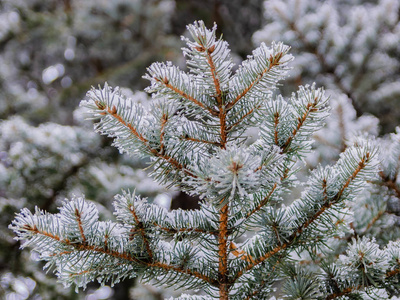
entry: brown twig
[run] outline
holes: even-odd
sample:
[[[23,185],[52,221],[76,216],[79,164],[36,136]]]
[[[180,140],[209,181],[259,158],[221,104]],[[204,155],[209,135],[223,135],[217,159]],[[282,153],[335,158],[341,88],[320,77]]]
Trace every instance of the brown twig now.
[[[220,220],[218,240],[218,244],[219,266],[218,270],[219,282],[219,290],[220,300],[228,300],[229,293],[228,274],[228,243],[227,245],[228,237],[228,225],[227,227],[228,219],[228,204],[225,204],[222,208],[220,212]]]
[[[223,103],[222,93],[221,89],[219,79],[218,80],[214,62],[212,58],[212,53],[213,53],[215,49],[215,44],[208,49],[206,51],[206,58],[208,63],[210,67],[211,73],[213,80],[216,92],[216,98],[218,106],[222,107]]]
[[[163,113],[161,122],[160,137],[160,151],[159,151],[162,155],[164,152],[164,145],[165,127],[166,126],[168,119],[168,115],[164,114]]]
[[[359,285],[355,287],[349,287],[342,290],[338,292],[328,295],[325,299],[327,300],[331,300],[348,294],[352,293],[352,292],[361,290],[365,288],[368,288],[368,286]],[[400,273],[400,268],[397,268],[386,273],[385,277],[388,278],[392,277]]]
[[[373,218],[369,224],[367,225],[366,230],[367,231],[379,220],[382,215],[384,215],[385,211],[379,211],[377,215]]]
[[[338,193],[337,195],[337,199],[339,199],[342,195],[344,191],[354,179],[362,169],[364,169],[366,165],[366,161],[368,161],[370,157],[370,153],[368,151],[359,163],[358,166],[351,176],[346,182],[345,184]]]
[[[344,289],[339,292],[334,293],[329,295],[324,299],[328,300],[331,300],[336,298],[339,297],[346,295],[355,291],[356,291],[360,290],[365,287],[361,285],[354,287],[349,287]]]
[[[283,149],[282,151],[283,153],[286,152],[292,141],[295,137],[303,125],[310,113],[316,111],[317,109],[315,108],[318,102],[317,103],[318,99],[316,96],[313,103],[308,103],[306,107],[306,110],[302,116],[297,119],[298,122],[296,128],[294,128],[292,134],[286,141],[282,148]]]
[[[279,146],[278,133],[279,117],[280,117],[279,112],[276,112],[274,115],[274,139],[275,145]]]
[[[76,207],[75,212],[75,214],[79,229],[83,244],[84,243],[86,243],[86,239],[83,228],[81,218],[80,212]]]
[[[254,262],[254,261],[253,257],[244,251],[245,250],[238,249],[236,245],[232,242],[231,242],[229,247],[232,251],[231,253],[236,257],[240,257],[241,260],[246,260],[248,262]]]

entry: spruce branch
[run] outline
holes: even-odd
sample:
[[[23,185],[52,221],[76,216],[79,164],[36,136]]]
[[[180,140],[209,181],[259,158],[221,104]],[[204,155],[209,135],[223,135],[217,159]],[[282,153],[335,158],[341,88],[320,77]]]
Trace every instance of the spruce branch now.
[[[272,49],[268,49],[264,43],[260,47],[253,51],[253,56],[250,56],[249,59],[243,62],[242,66],[234,76],[232,79],[233,98],[229,103],[226,108],[229,112],[241,99],[251,97],[258,92],[262,95],[270,96],[270,91],[274,89],[278,80],[284,77],[287,69],[287,63],[294,59],[288,54],[289,48],[281,43],[275,44],[273,42]]]
[[[131,149],[137,148],[152,156],[156,157],[170,164],[176,169],[181,170],[190,177],[194,174],[173,157],[164,152],[164,142],[165,128],[168,118],[168,114],[164,114],[160,121],[161,125],[161,129],[157,148],[152,146],[148,137],[144,135],[143,131],[148,121],[145,118],[144,108],[121,95],[119,89],[114,90],[105,83],[104,89],[93,89],[86,95],[91,99],[89,102],[83,101],[81,105],[90,109],[90,113],[96,118],[100,117],[101,121],[96,126],[96,130],[103,134],[107,135],[111,137],[116,137],[114,144],[123,151],[131,153]],[[136,114],[138,118],[134,119]]]
[[[154,76],[153,74],[153,78],[159,83],[163,85],[171,91],[173,92],[171,97],[175,98],[177,94],[178,95],[188,100],[203,109],[204,109],[214,116],[217,116],[218,114],[216,111],[209,107],[208,107],[200,101],[198,100],[193,96],[182,90],[178,87],[177,88],[178,84],[174,85],[173,85],[168,77],[159,78]],[[186,81],[186,79],[180,78],[177,79],[180,81]],[[151,69],[149,69],[149,73],[152,74]],[[148,90],[152,92],[157,90],[153,89],[154,90]],[[148,79],[147,77],[144,78]]]
[[[291,206],[292,211],[288,213],[289,217],[297,214],[296,222],[302,219],[301,215],[307,212],[303,222],[298,225],[286,239],[285,243],[281,244],[279,240],[278,245],[269,250],[264,254],[259,257],[254,259],[254,262],[247,265],[235,275],[234,280],[238,279],[239,277],[267,259],[291,246],[296,242],[299,242],[299,238],[307,229],[311,228],[318,229],[314,224],[318,220],[325,222],[320,218],[324,213],[328,212],[330,208],[347,199],[352,199],[362,183],[366,181],[366,176],[371,176],[371,171],[375,169],[378,163],[375,161],[376,151],[372,153],[368,146],[361,150],[359,146],[355,146],[344,153],[342,160],[337,163],[337,168],[342,170],[342,174],[347,174],[347,178],[341,178],[342,186],[333,193],[332,191],[327,192],[327,178],[324,176],[318,179],[321,183],[321,190],[319,186],[317,193],[322,194],[321,206],[310,215],[310,211],[303,209],[308,205],[315,207],[316,203],[311,203],[307,198],[315,200],[310,194],[304,193],[304,198],[299,201],[294,202]],[[346,161],[345,157],[351,157],[353,161],[352,169],[342,163]],[[323,174],[316,174],[317,177]],[[327,228],[331,227],[327,223]],[[328,171],[328,174],[333,174]],[[343,169],[346,168],[345,173]]]
[[[119,278],[127,276],[127,272],[144,271],[153,268],[159,268],[166,272],[172,272],[177,274],[193,276],[216,286],[216,280],[195,270],[172,265],[159,260],[152,255],[152,250],[146,247],[144,253],[140,244],[136,246],[136,251],[126,245],[132,244],[132,230],[124,230],[116,224],[110,224],[104,228],[103,222],[97,222],[97,212],[93,204],[89,204],[82,198],[76,198],[71,202],[66,202],[66,206],[61,209],[60,215],[51,215],[45,214],[38,210],[34,216],[26,209],[18,216],[12,227],[18,234],[20,239],[25,239],[29,236],[32,240],[22,246],[25,247],[33,243],[36,249],[46,244],[46,251],[41,251],[41,259],[48,260],[51,264],[60,259],[69,266],[70,270],[66,270],[68,277],[64,279],[70,284],[74,277],[76,285],[85,287],[87,280],[91,280],[96,277],[106,279],[111,274],[113,282],[118,282]],[[90,228],[94,228],[101,233],[102,239],[83,233]],[[140,224],[139,219],[133,208],[129,208],[135,223]],[[111,268],[112,273],[103,273],[103,267]],[[148,242],[147,237],[143,236],[141,231],[142,241],[146,246]],[[110,265],[105,257],[114,257]],[[78,272],[75,272],[76,267],[86,268]],[[85,210],[89,206],[91,212],[89,216]],[[49,220],[57,220],[59,224],[55,224]],[[87,265],[81,263],[89,258]],[[75,235],[71,234],[71,230],[75,228]]]

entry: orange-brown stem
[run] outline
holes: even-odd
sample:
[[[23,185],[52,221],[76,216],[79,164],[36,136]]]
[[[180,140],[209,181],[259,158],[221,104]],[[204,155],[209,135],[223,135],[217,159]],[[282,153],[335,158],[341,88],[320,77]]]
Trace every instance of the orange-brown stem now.
[[[295,137],[303,125],[310,113],[310,112],[315,111],[315,106],[316,108],[318,98],[315,98],[314,102],[312,103],[308,103],[306,109],[306,110],[302,116],[298,118],[298,120],[297,127],[293,129],[292,135],[288,138],[283,146],[283,152],[286,152],[292,141]]]
[[[351,287],[347,288],[342,290],[342,291],[328,295],[325,299],[327,300],[331,300],[342,296],[346,295],[355,291],[361,290],[364,287],[360,285],[361,286]]]
[[[365,168],[366,164],[366,160],[368,161],[370,157],[370,153],[368,151],[366,154],[359,163],[357,168],[353,173],[351,177],[349,178],[348,179],[345,184],[338,193],[337,195],[337,199],[339,199],[342,195],[345,190],[358,174],[361,170]]]
[[[213,80],[216,92],[216,98],[218,106],[221,107],[223,103],[222,94],[222,93],[219,80],[217,77],[217,75],[215,65],[213,60],[211,54],[213,51],[207,51],[206,54],[207,61],[210,67],[211,73]]]
[[[230,252],[236,257],[240,257],[240,259],[245,260],[248,262],[254,262],[254,260],[252,256],[247,253],[243,250],[239,249],[232,241],[229,248],[233,251]]]
[[[228,300],[229,293],[228,274],[228,265],[227,267],[228,259],[228,216],[228,204],[225,204],[221,209],[220,213],[219,228],[218,243],[219,265],[218,275],[219,285],[219,290],[220,300]]]
[[[280,117],[279,112],[276,112],[274,115],[274,139],[275,145],[279,146],[278,133],[279,117]]]
[[[381,210],[383,211],[379,211],[377,215],[373,218],[369,224],[367,225],[366,230],[368,230],[380,219],[383,214],[384,216],[385,211]]]
[[[378,174],[380,174],[382,180],[382,184],[390,189],[395,193],[396,197],[400,199],[400,189],[397,185],[394,180],[390,179],[389,180],[382,171]]]
[[[162,154],[164,153],[164,145],[165,127],[166,126],[168,119],[168,115],[164,114],[163,113],[161,122],[160,137],[160,149],[159,153]]]
[[[78,226],[80,231],[80,233],[82,240],[83,243],[86,243],[86,237],[85,237],[83,228],[81,218],[80,211],[77,209],[75,209],[75,215],[77,219]]]

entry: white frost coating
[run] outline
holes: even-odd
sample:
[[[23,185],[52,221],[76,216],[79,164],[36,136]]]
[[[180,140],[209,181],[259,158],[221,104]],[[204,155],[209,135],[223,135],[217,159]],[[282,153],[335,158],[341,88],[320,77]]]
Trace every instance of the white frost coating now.
[[[351,268],[359,268],[361,265],[363,270],[366,273],[377,270],[385,272],[389,266],[388,259],[389,259],[388,255],[384,250],[380,250],[378,244],[376,244],[375,239],[371,239],[364,237],[358,240],[353,240],[353,243],[349,247],[345,255],[340,255],[339,257],[340,263]]]

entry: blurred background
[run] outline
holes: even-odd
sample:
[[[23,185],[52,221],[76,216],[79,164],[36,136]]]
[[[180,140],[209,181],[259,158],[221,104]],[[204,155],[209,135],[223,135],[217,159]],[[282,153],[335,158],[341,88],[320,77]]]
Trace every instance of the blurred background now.
[[[112,197],[123,189],[130,189],[168,208],[192,209],[197,207],[197,200],[154,183],[145,170],[146,162],[120,154],[111,145],[112,141],[93,132],[93,122],[86,119],[78,104],[92,86],[103,85],[106,80],[110,86],[120,86],[126,95],[145,105],[150,97],[142,91],[148,84],[142,77],[146,72],[146,67],[155,61],[171,61],[185,70],[185,62],[181,49],[184,45],[179,36],[186,35],[186,25],[202,19],[209,28],[217,22],[219,32],[230,45],[233,61],[239,64],[262,42],[282,41],[291,47],[295,60],[290,78],[280,87],[285,97],[296,90],[298,85],[315,82],[326,87],[332,96],[333,108],[342,109],[346,106],[347,117],[358,122],[356,127],[346,130],[338,125],[329,132],[341,132],[326,142],[320,136],[319,144],[341,145],[352,129],[381,137],[394,131],[400,120],[400,45],[399,4],[397,0],[366,1],[344,1],[288,0],[284,1],[240,0],[114,0],[0,0],[0,299],[162,299],[176,295],[174,291],[141,285],[133,278],[113,286],[100,287],[96,282],[77,295],[73,287],[62,287],[51,270],[46,274],[41,263],[35,261],[35,254],[19,250],[21,244],[13,239],[13,234],[7,227],[20,209],[26,207],[32,210],[35,206],[54,213],[65,198],[82,194],[96,203],[103,219],[113,219]],[[310,161],[311,165],[338,155],[340,149],[328,155],[326,151]]]

